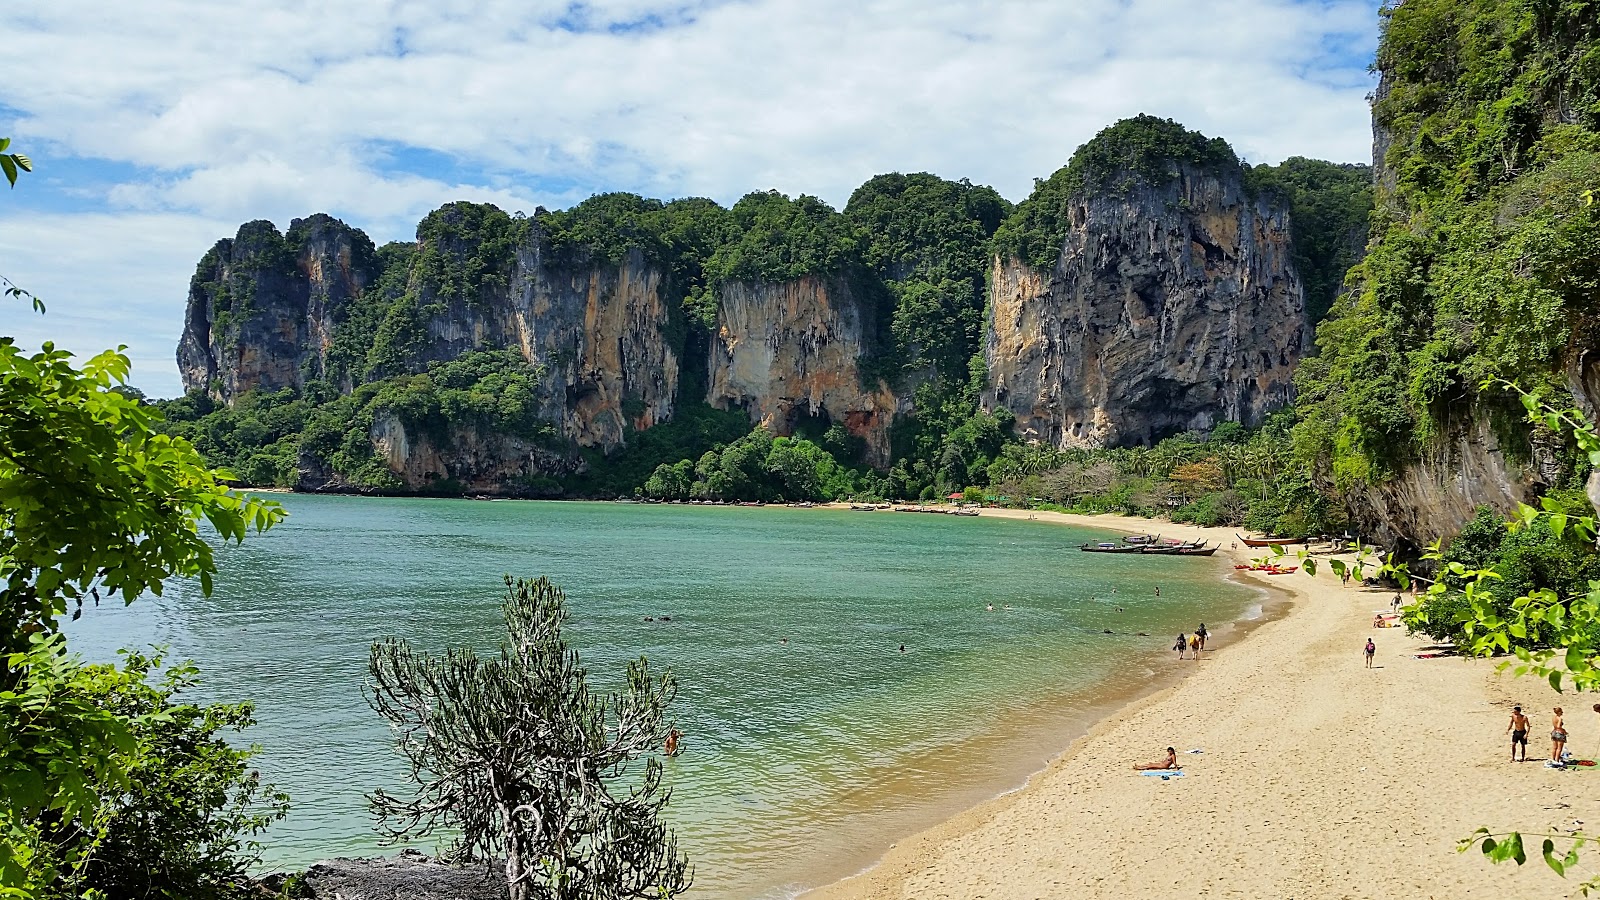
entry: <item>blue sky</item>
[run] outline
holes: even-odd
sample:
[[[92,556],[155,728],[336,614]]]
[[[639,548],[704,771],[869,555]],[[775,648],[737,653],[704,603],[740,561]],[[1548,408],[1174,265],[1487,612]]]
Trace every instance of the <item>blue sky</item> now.
[[[420,216],[450,199],[488,200],[510,210],[565,207],[599,190],[630,190],[657,197],[708,196],[727,203],[756,188],[814,194],[839,207],[858,184],[883,171],[923,171],[990,184],[1014,201],[1068,159],[1076,146],[1116,119],[1147,111],[1227,139],[1251,162],[1274,162],[1295,154],[1350,162],[1370,159],[1369,64],[1377,40],[1377,2],[1114,0],[970,3],[902,0],[598,0],[594,2],[371,0],[335,4],[151,0],[129,5],[63,0],[7,16],[7,71],[28,74],[8,80],[0,127],[37,165],[0,203],[0,273],[46,299],[50,313],[39,317],[17,303],[0,306],[0,332],[31,348],[48,339],[83,354],[125,343],[134,362],[133,383],[158,397],[181,392],[173,357],[190,276],[208,246],[254,218],[278,223],[323,210],[367,230],[376,242],[412,238]]]

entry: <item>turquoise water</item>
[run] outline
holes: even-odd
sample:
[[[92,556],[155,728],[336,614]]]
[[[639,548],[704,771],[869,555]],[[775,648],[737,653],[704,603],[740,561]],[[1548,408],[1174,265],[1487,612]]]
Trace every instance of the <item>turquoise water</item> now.
[[[1170,636],[1204,619],[1216,631],[1260,602],[1256,592],[1218,577],[1227,567],[1215,559],[1083,554],[1075,546],[1104,533],[1030,521],[830,510],[293,496],[280,498],[292,515],[284,526],[220,552],[217,590],[209,599],[188,582],[128,607],[90,609],[71,632],[75,648],[90,658],[108,658],[117,647],[163,643],[201,666],[208,698],[256,700],[260,724],[248,736],[266,748],[258,767],[293,797],[294,811],[267,837],[269,865],[288,868],[331,856],[380,853],[362,795],[402,779],[389,732],[361,697],[368,648],[374,639],[395,634],[427,648],[496,645],[501,574],[548,575],[566,589],[573,618],[570,633],[595,681],[611,687],[627,659],[642,654],[676,672],[685,753],[667,763],[675,796],[669,812],[698,868],[696,897],[774,896],[860,869],[899,836],[1011,786],[1040,766],[1109,701],[1171,669]]]

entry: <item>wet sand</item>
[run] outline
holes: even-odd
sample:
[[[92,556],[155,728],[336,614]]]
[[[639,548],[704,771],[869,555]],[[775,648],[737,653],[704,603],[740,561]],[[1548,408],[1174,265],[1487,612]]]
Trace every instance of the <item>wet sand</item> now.
[[[1189,677],[1124,705],[1094,726],[1018,790],[992,799],[896,844],[867,872],[806,894],[808,900],[859,898],[1226,897],[1362,898],[1557,897],[1573,893],[1582,876],[1564,881],[1542,864],[1534,841],[1528,866],[1490,865],[1479,853],[1457,854],[1455,842],[1481,825],[1530,831],[1571,828],[1577,819],[1600,824],[1600,769],[1574,772],[1546,770],[1550,706],[1565,704],[1572,751],[1585,758],[1600,755],[1600,720],[1579,697],[1557,695],[1543,682],[1497,675],[1490,661],[1415,658],[1430,642],[1371,626],[1373,612],[1387,606],[1392,593],[1342,585],[1325,569],[1316,577],[1247,575],[1288,595],[1287,611],[1247,633],[1222,633],[1202,659]],[[1211,540],[1238,563],[1268,551],[1229,548],[1234,532],[1121,517],[985,509],[982,514]],[[1505,727],[1511,704],[1520,702],[1533,719],[1529,763],[1509,764]],[[1184,778],[1138,776],[1130,764],[1159,759],[1168,744],[1178,747]],[[1369,636],[1378,646],[1375,668],[1365,670],[1361,649]]]

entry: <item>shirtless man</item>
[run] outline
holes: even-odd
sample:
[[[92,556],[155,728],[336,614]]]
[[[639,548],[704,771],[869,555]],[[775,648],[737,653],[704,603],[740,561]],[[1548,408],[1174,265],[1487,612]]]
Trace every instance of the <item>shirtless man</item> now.
[[[1180,768],[1176,758],[1176,753],[1175,748],[1169,746],[1166,750],[1166,758],[1163,762],[1142,764],[1137,764],[1133,766],[1133,770],[1140,771],[1171,770]]]
[[[1511,735],[1511,762],[1526,761],[1527,737],[1529,729],[1529,720],[1522,712],[1520,706],[1514,706],[1510,719],[1507,730]],[[1517,748],[1520,743],[1522,753],[1520,761],[1517,755]]]

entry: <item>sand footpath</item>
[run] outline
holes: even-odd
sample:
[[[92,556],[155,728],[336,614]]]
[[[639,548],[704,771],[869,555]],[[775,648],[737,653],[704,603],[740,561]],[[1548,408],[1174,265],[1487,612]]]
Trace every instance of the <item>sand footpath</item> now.
[[[1530,831],[1600,825],[1600,768],[1575,772],[1545,770],[1551,706],[1565,705],[1573,753],[1588,758],[1600,757],[1600,717],[1589,710],[1595,698],[1556,694],[1543,682],[1497,675],[1490,661],[1415,658],[1430,642],[1370,624],[1393,594],[1344,586],[1326,569],[1317,576],[1252,576],[1292,594],[1289,612],[1193,663],[1193,675],[1110,716],[1019,789],[898,843],[868,872],[806,894],[806,900],[873,898],[1237,897],[1242,898],[1510,898],[1567,896],[1600,865],[1598,850],[1584,874],[1563,881],[1538,860],[1535,841],[1527,866],[1490,865],[1479,853],[1457,854],[1456,841],[1481,825]],[[986,510],[982,513],[1185,537],[1204,535],[1241,563],[1265,551],[1229,548],[1234,532],[1119,517]],[[1534,721],[1528,763],[1511,765],[1504,731],[1512,703],[1521,703]],[[1134,774],[1130,764],[1158,759],[1169,744],[1178,748],[1186,777],[1167,780]],[[1369,636],[1377,643],[1376,668],[1365,670],[1361,650]]]

